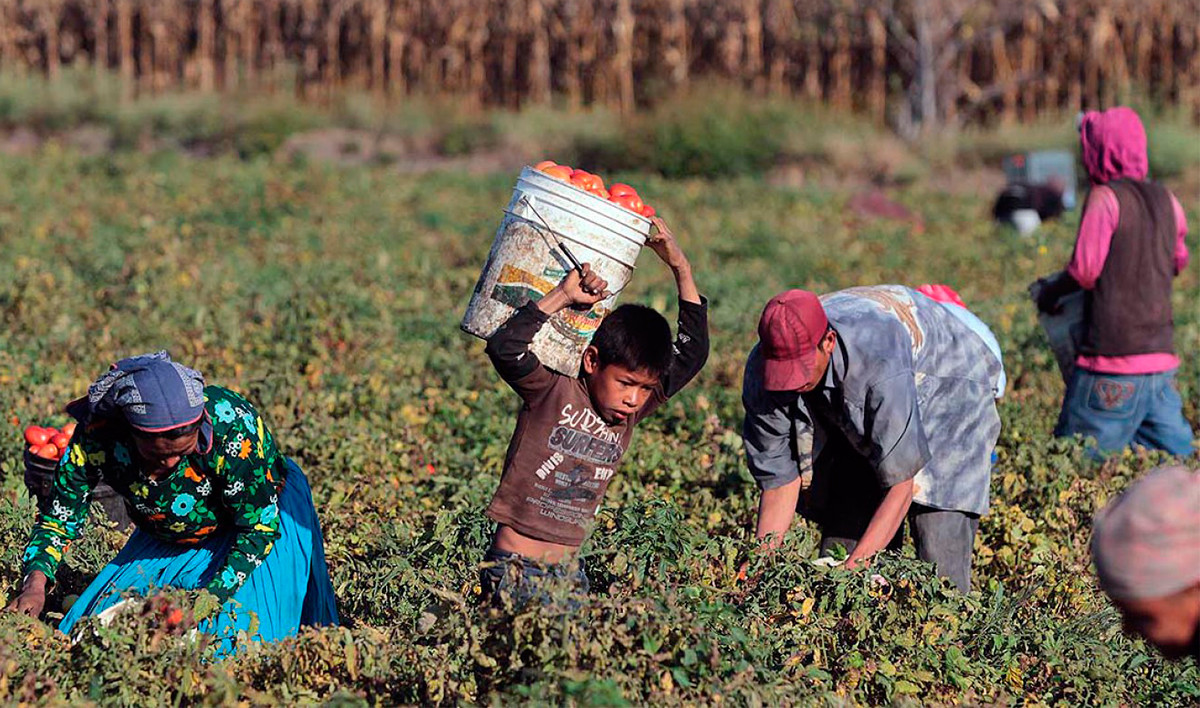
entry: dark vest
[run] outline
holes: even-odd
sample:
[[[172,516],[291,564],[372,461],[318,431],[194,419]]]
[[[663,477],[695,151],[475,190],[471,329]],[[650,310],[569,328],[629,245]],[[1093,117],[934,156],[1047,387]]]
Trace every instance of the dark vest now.
[[[1084,317],[1085,331],[1079,352],[1089,356],[1123,356],[1152,353],[1173,353],[1173,317],[1171,301],[1172,282],[1175,275],[1174,251],[1177,236],[1172,202],[1168,191],[1157,183],[1120,180],[1109,183],[1117,198],[1119,206],[1119,220],[1104,267],[1094,289],[1085,294]]]

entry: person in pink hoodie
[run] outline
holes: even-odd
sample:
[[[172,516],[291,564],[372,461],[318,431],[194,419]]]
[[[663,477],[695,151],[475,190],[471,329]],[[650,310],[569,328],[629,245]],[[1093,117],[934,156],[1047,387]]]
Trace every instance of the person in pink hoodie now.
[[[1073,254],[1065,272],[1043,289],[1036,305],[1042,312],[1057,313],[1061,296],[1082,288],[1085,292],[1083,335],[1074,372],[1069,380],[1055,434],[1060,437],[1078,434],[1093,437],[1100,453],[1137,445],[1183,455],[1193,452],[1193,432],[1183,414],[1175,374],[1179,364],[1173,344],[1172,280],[1188,266],[1187,222],[1180,202],[1168,189],[1148,179],[1147,137],[1141,120],[1131,108],[1121,107],[1083,114],[1080,126],[1082,159],[1092,185],[1084,208]]]

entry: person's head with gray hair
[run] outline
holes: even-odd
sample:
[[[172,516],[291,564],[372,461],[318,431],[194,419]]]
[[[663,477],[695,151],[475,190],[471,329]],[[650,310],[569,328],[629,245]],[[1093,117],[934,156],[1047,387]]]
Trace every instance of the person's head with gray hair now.
[[[1200,471],[1179,466],[1158,467],[1135,482],[1096,516],[1093,529],[1092,552],[1101,586],[1122,613],[1126,630],[1144,637],[1170,659],[1191,655],[1200,659]]]

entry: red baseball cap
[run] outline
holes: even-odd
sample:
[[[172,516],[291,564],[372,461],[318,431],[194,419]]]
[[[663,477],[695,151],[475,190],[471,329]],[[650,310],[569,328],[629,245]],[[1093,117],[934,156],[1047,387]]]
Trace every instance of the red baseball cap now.
[[[800,389],[811,380],[818,345],[828,328],[827,316],[817,295],[809,291],[794,289],[777,295],[768,302],[761,316],[758,328],[760,347],[764,360],[764,387],[770,391],[794,391]]]

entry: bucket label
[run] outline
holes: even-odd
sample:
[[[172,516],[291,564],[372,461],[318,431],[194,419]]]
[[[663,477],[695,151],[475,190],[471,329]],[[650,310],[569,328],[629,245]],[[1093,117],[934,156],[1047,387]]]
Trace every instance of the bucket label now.
[[[506,263],[502,265],[499,276],[491,294],[492,299],[514,308],[518,308],[530,301],[539,299],[555,287],[557,282]],[[556,332],[570,339],[588,343],[609,310],[599,304],[588,311],[584,312],[566,308],[549,322]],[[560,280],[564,273],[557,269],[545,268],[543,274]]]

